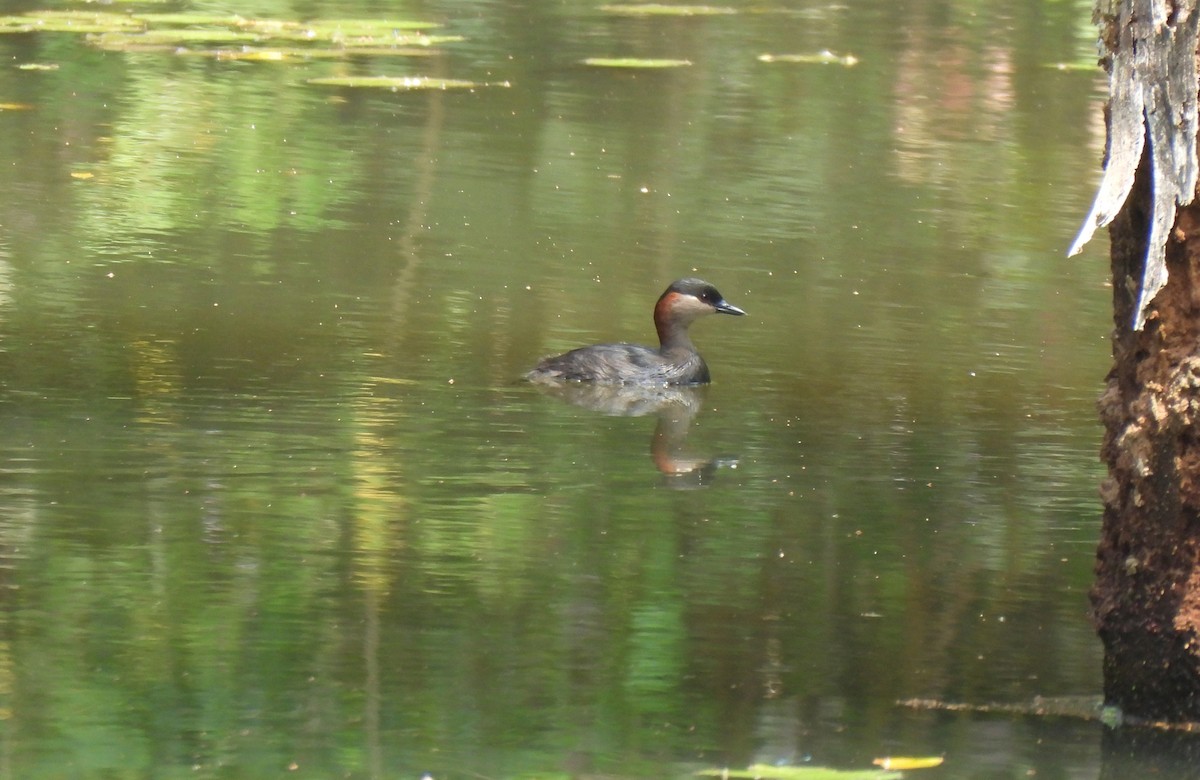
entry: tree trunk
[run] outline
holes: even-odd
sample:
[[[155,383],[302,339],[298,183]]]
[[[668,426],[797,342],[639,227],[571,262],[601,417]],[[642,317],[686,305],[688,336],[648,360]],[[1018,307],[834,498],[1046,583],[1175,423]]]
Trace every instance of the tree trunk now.
[[[1105,648],[1104,673],[1105,699],[1129,715],[1151,719],[1200,721],[1200,307],[1200,211],[1192,205],[1181,210],[1176,225],[1179,239],[1167,242],[1168,283],[1158,295],[1146,327],[1137,331],[1130,328],[1138,290],[1124,281],[1140,278],[1145,251],[1149,187],[1142,167],[1126,205],[1110,229],[1115,331],[1113,343],[1114,363],[1099,409],[1105,428],[1102,456],[1110,472],[1103,486],[1104,520],[1092,597],[1096,624]]]
[[[1121,0],[1119,14],[1100,17],[1110,25],[1104,39],[1110,50],[1109,158],[1104,181],[1111,192],[1124,187],[1123,201],[1103,203],[1105,185],[1084,229],[1105,223],[1105,210],[1112,214],[1110,230],[1114,317],[1113,366],[1098,407],[1105,428],[1102,457],[1110,472],[1103,485],[1104,517],[1092,598],[1095,624],[1105,648],[1104,683],[1106,701],[1130,717],[1149,720],[1200,721],[1200,207],[1192,204],[1196,187],[1196,1],[1169,6],[1159,0]],[[1127,154],[1124,184],[1110,182],[1118,156]]]

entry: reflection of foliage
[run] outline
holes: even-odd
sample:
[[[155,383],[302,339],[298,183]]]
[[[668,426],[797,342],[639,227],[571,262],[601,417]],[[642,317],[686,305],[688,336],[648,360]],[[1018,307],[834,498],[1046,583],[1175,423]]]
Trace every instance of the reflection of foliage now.
[[[347,200],[345,173],[353,153],[334,139],[314,134],[308,115],[313,101],[304,99],[276,101],[273,111],[259,109],[270,96],[288,90],[291,79],[212,79],[202,67],[156,69],[139,68],[131,72],[126,98],[132,106],[115,129],[106,160],[96,169],[97,181],[85,191],[89,215],[94,215],[91,232],[102,245],[105,238],[172,231],[182,226],[240,226],[257,233],[285,226],[308,229],[334,225],[330,213],[335,203]]]
[[[682,676],[680,666],[685,654],[685,632],[681,614],[682,604],[678,598],[671,599],[667,594],[658,593],[654,595],[656,602],[635,607],[630,618],[630,652],[627,677],[624,684],[632,707],[640,714],[657,722],[668,721],[677,714],[662,710],[674,700]]]
[[[1091,413],[1064,414],[1094,372],[1055,306],[1092,271],[1060,268],[1028,243],[1076,220],[1031,172],[1093,158],[1086,129],[1071,128],[1068,159],[1042,133],[1013,125],[1028,91],[1009,69],[1034,60],[1031,10],[1013,20],[946,32],[926,18],[909,37],[824,25],[828,41],[771,19],[777,38],[665,36],[698,65],[674,73],[672,89],[586,70],[529,67],[524,87],[485,94],[333,95],[300,84],[311,68],[89,50],[69,35],[3,41],[58,72],[0,71],[4,97],[36,108],[4,114],[0,339],[4,448],[0,637],[0,711],[21,777],[61,776],[60,756],[78,757],[79,777],[147,767],[196,767],[214,777],[237,765],[272,777],[291,763],[331,776],[367,773],[362,724],[374,700],[386,764],[414,777],[460,760],[493,777],[561,764],[566,753],[627,773],[630,752],[666,759],[699,745],[752,753],[756,711],[766,697],[845,702],[857,739],[883,734],[896,695],[932,691],[990,698],[1020,676],[1071,689],[1088,684],[1089,636],[1063,615],[1087,583],[1088,498],[1093,479]],[[773,275],[755,291],[757,328],[704,339],[718,379],[699,440],[746,453],[745,466],[711,491],[658,491],[647,461],[647,421],[599,418],[528,396],[510,382],[545,340],[645,329],[647,279],[720,256],[738,280],[749,257]],[[756,54],[800,45],[864,53],[856,68],[795,68],[758,62]],[[558,11],[530,25],[527,4],[488,4],[486,23],[541,41]],[[569,284],[573,256],[629,258],[598,270],[606,285]],[[967,70],[944,74],[918,56],[947,36]],[[1067,74],[1040,83],[1056,106],[1087,101]],[[660,36],[618,42],[662,54]],[[1078,525],[1067,564],[1060,524]],[[287,4],[263,1],[256,10],[282,18]],[[899,186],[903,196],[879,209],[882,189]],[[1075,19],[1062,3],[1037,10]]]

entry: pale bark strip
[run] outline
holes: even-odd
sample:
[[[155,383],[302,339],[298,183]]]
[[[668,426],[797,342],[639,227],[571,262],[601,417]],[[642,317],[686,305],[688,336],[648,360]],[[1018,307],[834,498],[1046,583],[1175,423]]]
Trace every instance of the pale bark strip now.
[[[1197,180],[1197,69],[1196,54],[1200,20],[1195,0],[1181,0],[1173,6],[1162,0],[1122,0],[1115,21],[1116,46],[1110,66],[1110,113],[1108,151],[1104,174],[1094,204],[1068,254],[1077,254],[1098,228],[1109,225],[1126,200],[1149,135],[1154,194],[1150,234],[1133,326],[1136,331],[1143,327],[1152,300],[1166,282],[1165,249],[1177,208],[1194,200]]]

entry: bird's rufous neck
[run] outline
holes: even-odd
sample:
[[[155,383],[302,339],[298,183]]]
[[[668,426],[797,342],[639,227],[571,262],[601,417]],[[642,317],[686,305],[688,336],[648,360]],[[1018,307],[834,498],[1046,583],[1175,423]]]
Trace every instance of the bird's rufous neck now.
[[[675,292],[669,292],[661,297],[655,306],[654,315],[655,324],[660,343],[660,350],[664,351],[681,348],[689,350],[695,350],[687,331],[687,323],[682,321],[674,310],[682,296]]]

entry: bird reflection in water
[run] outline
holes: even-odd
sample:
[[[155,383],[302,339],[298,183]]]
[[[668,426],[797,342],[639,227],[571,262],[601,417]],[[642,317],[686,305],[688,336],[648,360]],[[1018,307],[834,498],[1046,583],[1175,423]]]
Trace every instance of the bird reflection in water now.
[[[706,391],[706,386],[665,386],[613,385],[567,382],[563,383],[540,383],[536,385],[540,391],[580,407],[612,416],[640,417],[654,414],[658,418],[650,443],[651,457],[667,486],[678,489],[701,488],[711,484],[720,468],[737,468],[737,456],[704,456],[689,451],[686,445],[691,423],[701,409]]]

